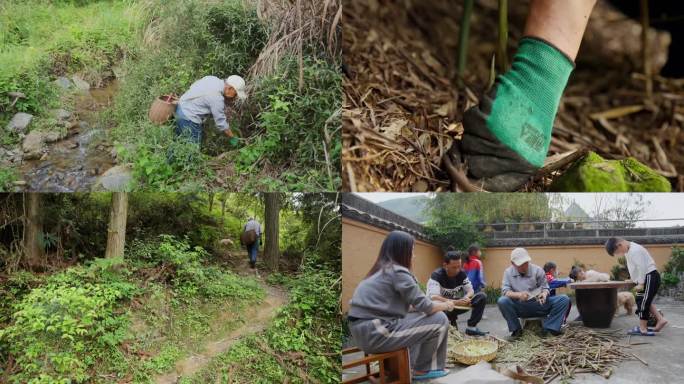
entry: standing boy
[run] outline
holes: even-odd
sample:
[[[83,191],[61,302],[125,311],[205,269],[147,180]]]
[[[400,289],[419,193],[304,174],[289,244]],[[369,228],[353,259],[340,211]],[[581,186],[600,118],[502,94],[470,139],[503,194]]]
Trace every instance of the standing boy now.
[[[630,279],[637,284],[635,289],[637,293],[636,299],[637,305],[636,313],[640,316],[640,324],[629,331],[629,334],[647,336],[655,336],[654,331],[658,332],[668,323],[653,303],[654,298],[660,285],[660,275],[657,270],[654,261],[646,249],[642,246],[634,242],[629,242],[622,238],[617,238],[613,237],[608,240],[605,245],[606,250],[609,255],[619,257],[624,256],[627,264]],[[656,326],[652,330],[648,328],[649,313],[653,315],[657,320]]]
[[[468,278],[472,285],[474,292],[478,292],[483,289],[486,285],[485,281],[482,261],[480,260],[481,254],[480,248],[477,244],[473,244],[468,248],[466,257],[462,267],[463,271],[467,274]]]

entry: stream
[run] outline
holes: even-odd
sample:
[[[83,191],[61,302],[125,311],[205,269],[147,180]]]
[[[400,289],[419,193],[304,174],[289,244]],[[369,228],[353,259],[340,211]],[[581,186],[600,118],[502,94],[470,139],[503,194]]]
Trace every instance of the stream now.
[[[77,123],[71,128],[64,139],[47,145],[48,153],[39,160],[27,160],[22,164],[21,169],[26,184],[25,188],[30,191],[53,192],[65,192],[88,191],[92,189],[100,175],[116,164],[111,154],[112,147],[108,140],[107,129],[100,121],[99,112],[112,105],[113,99],[118,89],[118,82],[114,80],[102,88],[94,88],[76,95],[75,106],[71,120]]]

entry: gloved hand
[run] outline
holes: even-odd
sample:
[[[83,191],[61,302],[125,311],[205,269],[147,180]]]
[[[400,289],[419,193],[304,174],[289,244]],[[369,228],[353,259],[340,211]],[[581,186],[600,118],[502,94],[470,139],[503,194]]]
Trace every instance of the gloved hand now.
[[[239,139],[236,137],[234,136],[229,139],[229,144],[233,147],[238,147],[239,143]]]
[[[447,154],[451,163],[460,165],[465,161],[469,176],[478,180],[474,183],[490,191],[513,191],[519,188],[543,165],[551,139],[552,126],[564,88],[575,64],[563,53],[545,41],[532,37],[525,37],[521,41],[510,70],[500,76],[492,90],[480,99],[480,104],[466,111],[463,120],[464,132],[462,140],[455,143]]]

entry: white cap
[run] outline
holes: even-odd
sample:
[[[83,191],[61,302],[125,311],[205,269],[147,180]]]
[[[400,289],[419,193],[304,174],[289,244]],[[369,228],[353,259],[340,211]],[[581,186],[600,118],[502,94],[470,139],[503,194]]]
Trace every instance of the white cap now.
[[[248,97],[245,90],[246,86],[245,80],[241,77],[236,75],[230,75],[224,82],[232,87],[236,90],[238,98],[241,100],[244,100]]]
[[[511,253],[511,260],[514,265],[519,266],[520,266],[525,263],[531,261],[531,256],[530,258],[529,254],[526,249],[522,248],[518,247],[520,248],[515,248]]]

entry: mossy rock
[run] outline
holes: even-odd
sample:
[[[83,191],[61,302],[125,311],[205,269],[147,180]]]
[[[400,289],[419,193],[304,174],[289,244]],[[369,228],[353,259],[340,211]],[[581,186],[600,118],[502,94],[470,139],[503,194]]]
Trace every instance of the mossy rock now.
[[[559,177],[552,183],[550,190],[557,192],[671,192],[671,184],[666,178],[658,174],[654,170],[632,158],[621,160],[607,160],[591,151],[587,156],[572,166],[566,173]]]

